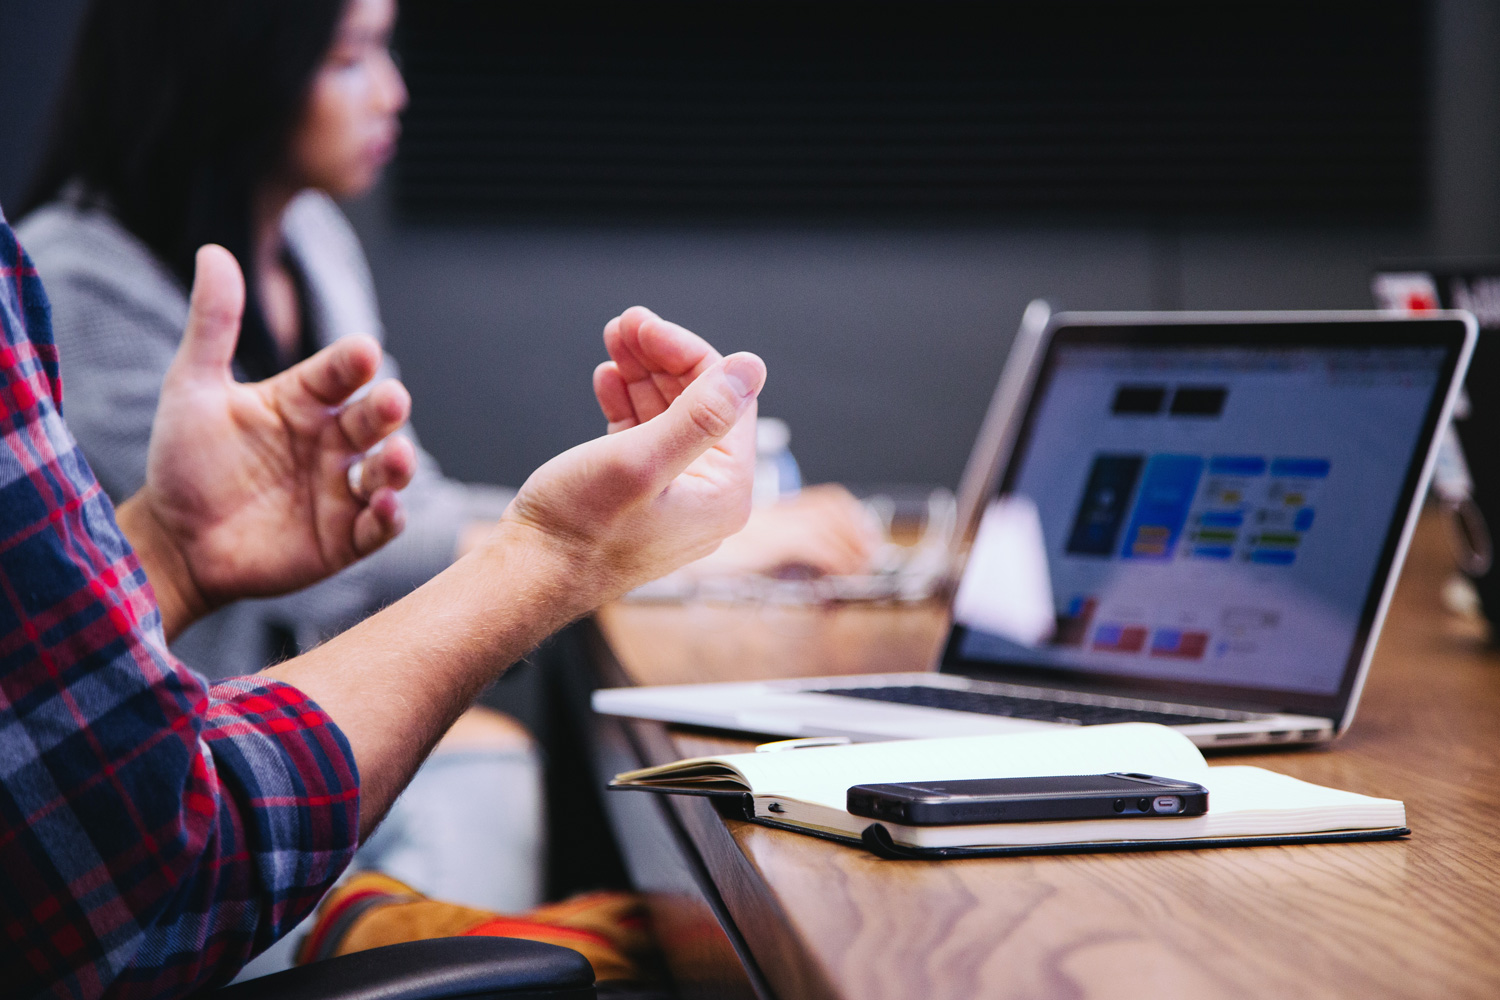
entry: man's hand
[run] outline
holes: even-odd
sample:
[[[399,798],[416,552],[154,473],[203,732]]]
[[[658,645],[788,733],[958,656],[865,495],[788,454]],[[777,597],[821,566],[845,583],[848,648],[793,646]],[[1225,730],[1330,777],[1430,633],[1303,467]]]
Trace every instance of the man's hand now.
[[[382,359],[379,345],[371,338],[345,338],[285,372],[257,384],[236,383],[230,371],[244,305],[245,285],[237,262],[223,247],[207,246],[199,250],[188,321],[181,346],[165,377],[148,452],[146,486],[120,508],[119,520],[140,555],[160,601],[169,637],[212,608],[235,598],[283,593],[314,583],[381,547],[400,532],[404,518],[396,492],[408,483],[416,466],[413,445],[395,437],[376,453],[360,458],[399,428],[408,417],[411,400],[397,381],[382,382],[353,403],[349,398],[373,378]],[[359,462],[358,485],[351,485],[349,469]]]
[[[752,511],[747,524],[708,556],[688,568],[695,575],[770,573],[783,569],[804,569],[817,574],[852,574],[866,571],[880,539],[857,500],[840,486],[812,486],[795,499]],[[612,433],[637,425],[660,415],[719,355],[705,341],[677,325],[661,320],[648,310],[636,306],[608,324],[605,330],[606,347],[612,360],[600,365],[595,373],[595,391]],[[753,437],[753,418],[748,425]]]
[[[726,536],[743,527],[749,515],[755,456],[755,400],[765,380],[765,364],[753,354],[720,355],[702,339],[638,306],[607,324],[604,341],[612,359],[595,370],[595,391],[608,423],[609,435],[580,445],[545,464],[527,480],[501,522],[502,529],[519,526],[537,531],[569,562],[582,611],[712,552]]]

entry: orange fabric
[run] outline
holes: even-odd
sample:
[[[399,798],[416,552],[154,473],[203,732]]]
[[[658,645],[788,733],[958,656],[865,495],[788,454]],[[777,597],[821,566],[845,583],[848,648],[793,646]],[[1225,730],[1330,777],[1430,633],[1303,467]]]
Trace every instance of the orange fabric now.
[[[316,922],[313,931],[308,934],[299,948],[297,962],[304,964],[324,949],[327,936],[343,914],[360,901],[371,898],[390,898],[391,892],[386,889],[370,886],[351,892],[339,894],[337,901],[332,898],[338,892],[332,893],[319,908],[319,918]]]
[[[537,908],[523,915],[509,915],[428,899],[397,880],[377,873],[360,873],[329,893],[320,905],[314,926],[299,950],[299,965],[319,957],[331,957],[391,944],[449,936],[497,936],[533,940],[568,947],[583,954],[593,966],[597,981],[641,980],[640,959],[651,947],[640,900],[631,893],[593,892]],[[362,904],[365,909],[348,919]]]
[[[610,947],[611,943],[607,938],[589,931],[541,923],[517,918],[500,917],[464,931],[461,936],[492,936],[525,937],[540,934]]]

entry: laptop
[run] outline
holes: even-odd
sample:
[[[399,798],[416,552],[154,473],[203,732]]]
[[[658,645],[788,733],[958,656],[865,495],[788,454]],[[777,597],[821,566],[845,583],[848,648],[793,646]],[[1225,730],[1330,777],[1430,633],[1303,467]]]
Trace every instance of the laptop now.
[[[599,690],[592,700],[601,713],[788,737],[844,736],[864,740],[1010,732],[1049,726],[1145,721],[1176,727],[1201,747],[1323,743],[1348,729],[1433,467],[1439,430],[1447,425],[1478,333],[1470,313],[1439,311],[1412,318],[1376,313],[1058,314],[1021,326],[959,496],[971,509],[947,642],[932,672]]]

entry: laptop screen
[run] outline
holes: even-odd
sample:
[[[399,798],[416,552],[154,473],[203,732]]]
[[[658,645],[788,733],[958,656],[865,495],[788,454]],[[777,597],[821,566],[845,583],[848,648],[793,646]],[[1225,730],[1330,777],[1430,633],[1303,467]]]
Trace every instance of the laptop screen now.
[[[1024,671],[1032,681],[1073,679],[1283,710],[1327,710],[1348,694],[1463,341],[1463,323],[1444,320],[1417,324],[1377,323],[1062,328],[1052,339],[1000,490],[981,523],[960,588],[945,669],[977,674]],[[1030,593],[1051,597],[1030,619],[1016,609]]]

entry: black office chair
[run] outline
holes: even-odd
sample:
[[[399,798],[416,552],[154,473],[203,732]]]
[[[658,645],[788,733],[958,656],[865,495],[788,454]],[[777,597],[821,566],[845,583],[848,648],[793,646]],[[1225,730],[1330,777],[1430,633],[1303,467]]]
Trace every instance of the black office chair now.
[[[486,1000],[597,1000],[592,967],[581,954],[563,947],[520,939],[487,937],[451,937],[391,945],[332,958],[251,980],[200,996],[199,1000]]]

